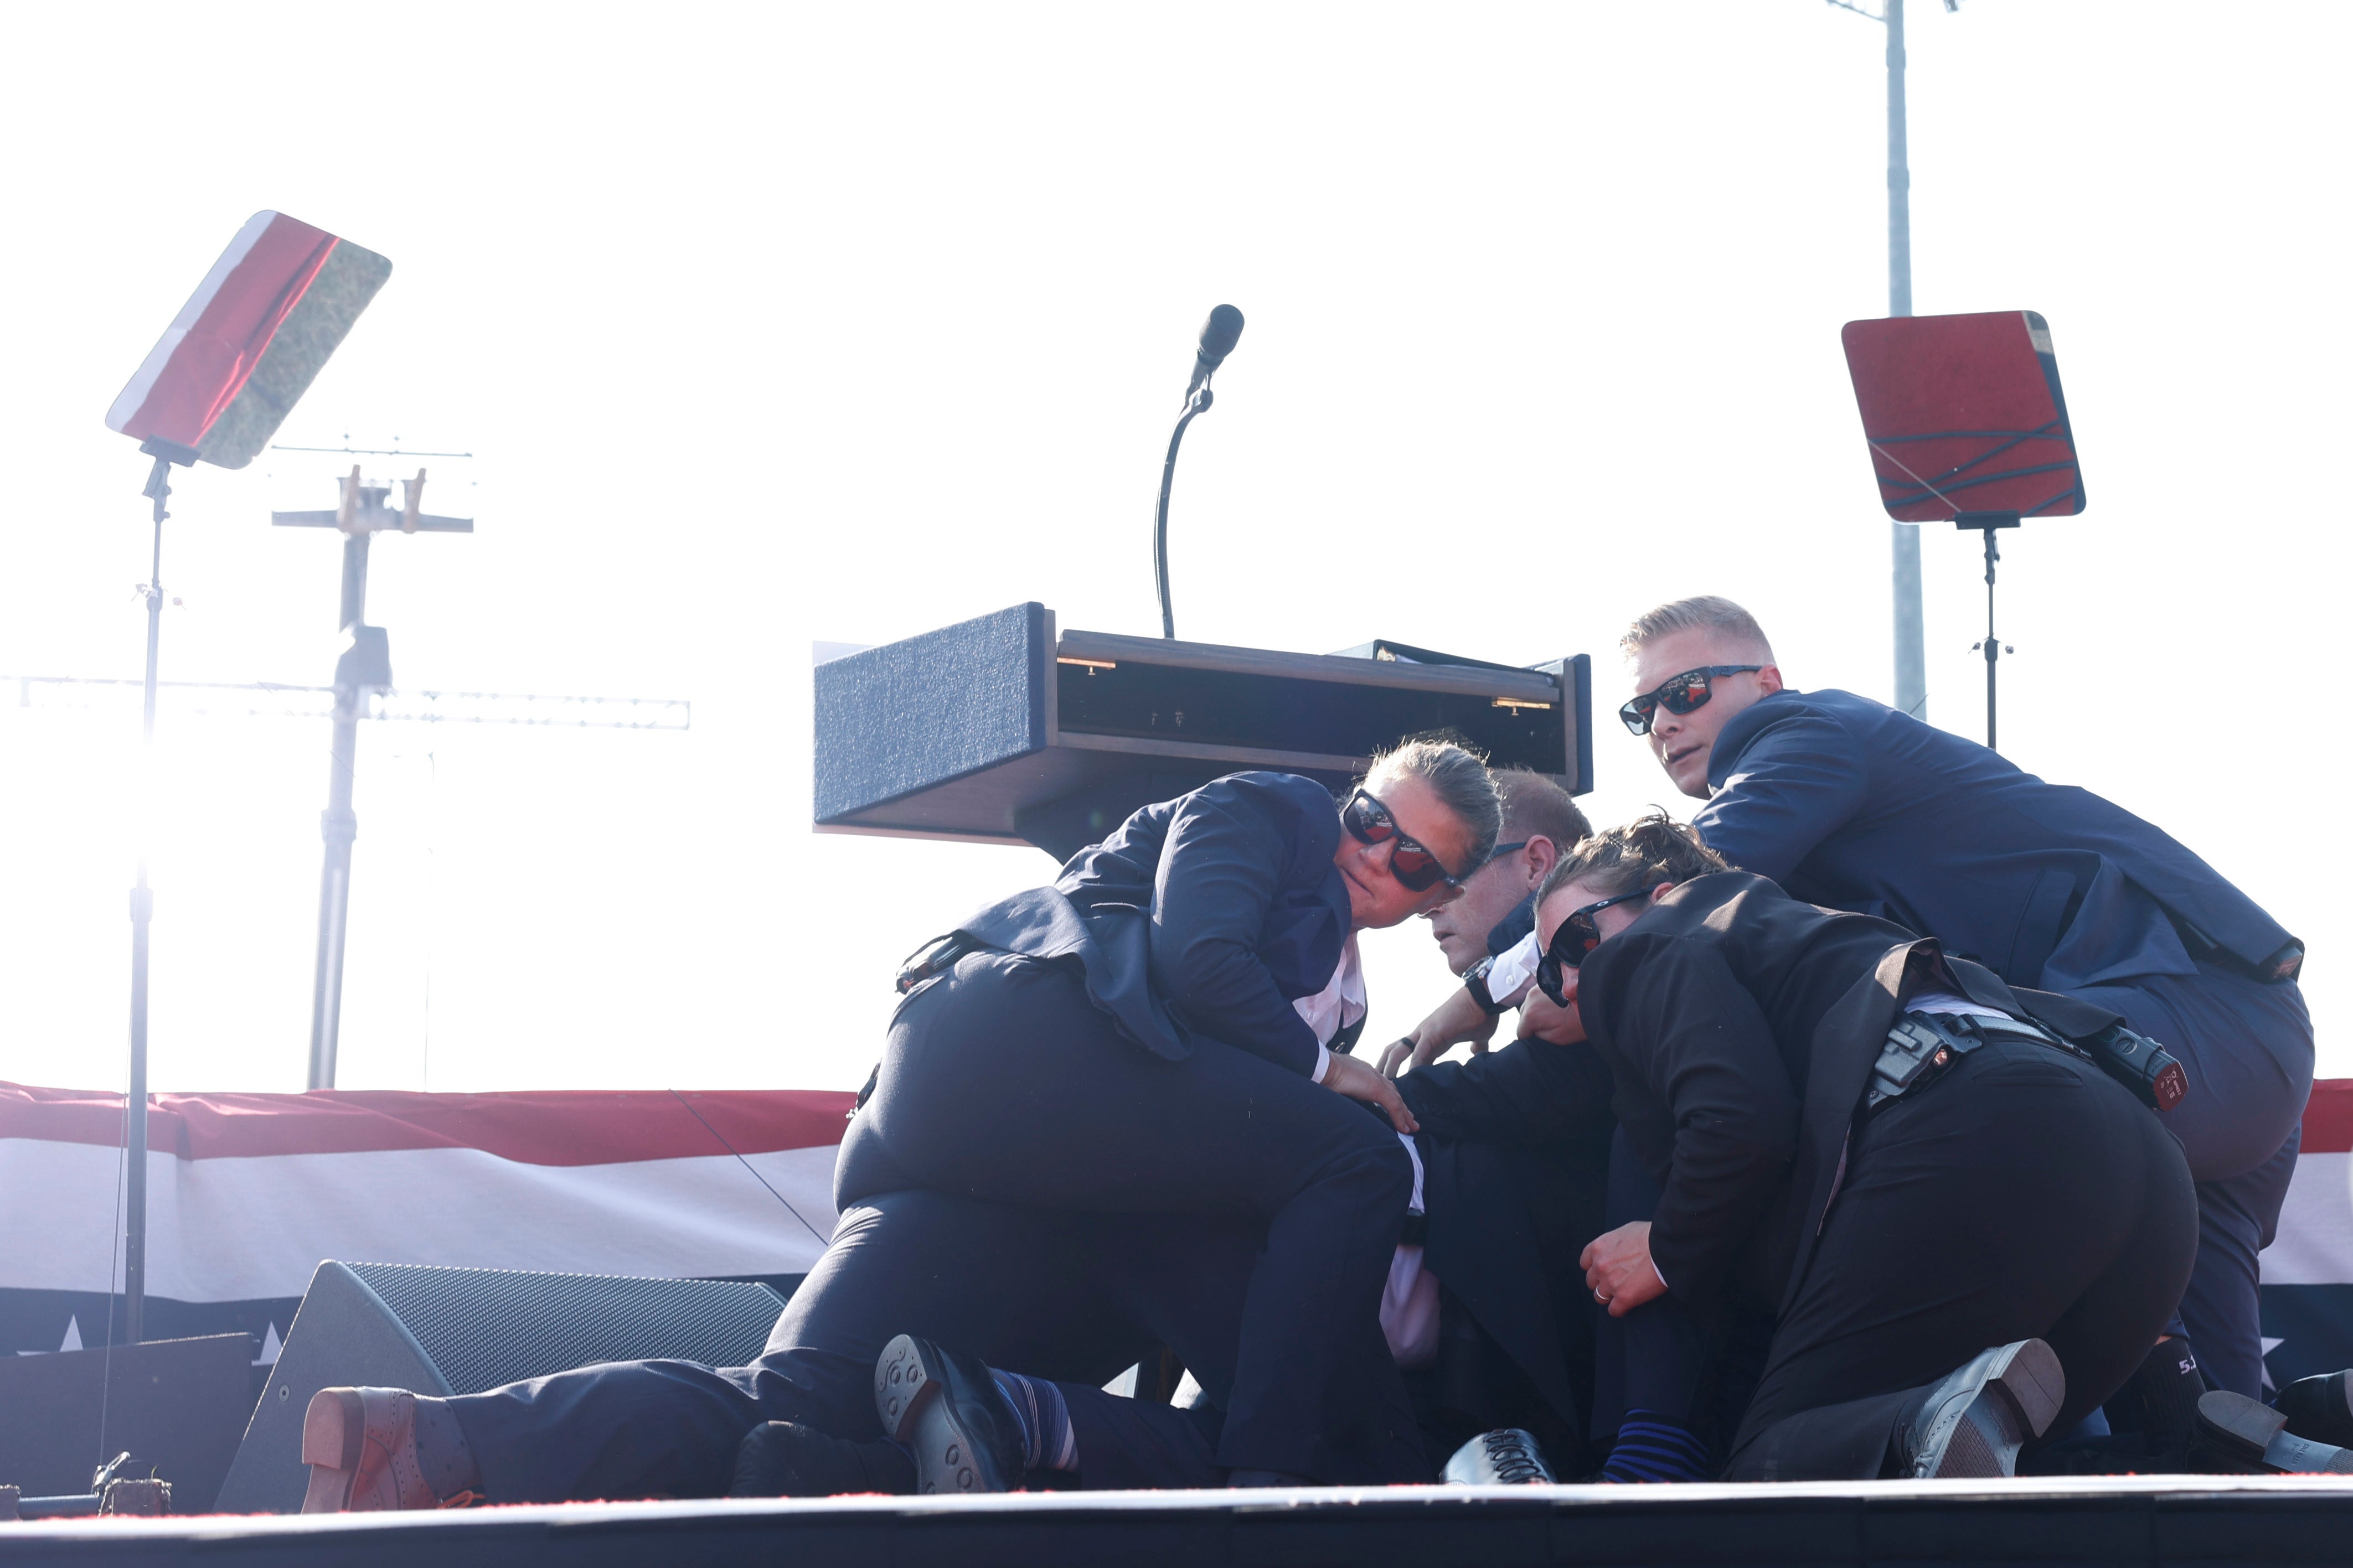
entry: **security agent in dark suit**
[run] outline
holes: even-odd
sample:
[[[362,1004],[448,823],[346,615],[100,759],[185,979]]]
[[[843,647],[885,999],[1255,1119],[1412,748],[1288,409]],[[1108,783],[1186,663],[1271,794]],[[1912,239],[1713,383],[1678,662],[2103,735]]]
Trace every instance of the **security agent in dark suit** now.
[[[1676,826],[1658,816],[1592,840],[1556,871],[1538,907],[1546,987],[1614,1069],[1618,1121],[1663,1192],[1653,1220],[1604,1236],[1586,1257],[1594,1299],[1618,1315],[1668,1292],[1697,1302],[1734,1296],[1769,1304],[1778,1321],[1761,1380],[1732,1446],[1731,1479],[2010,1475],[2021,1448],[2073,1426],[2125,1382],[2170,1313],[2190,1268],[2198,1222],[2187,1163],[2157,1117],[2073,1043],[2115,1026],[2116,1015],[2065,996],[2019,990],[1890,921],[1799,903],[1766,879],[1730,870]]]
[[[911,964],[885,1054],[840,1152],[835,1183],[842,1226],[754,1368],[714,1369],[670,1361],[594,1368],[463,1398],[431,1401],[397,1390],[326,1390],[314,1401],[302,1447],[314,1474],[308,1510],[428,1507],[470,1491],[499,1501],[723,1490],[718,1457],[763,1420],[807,1425],[837,1439],[878,1433],[913,1448],[919,1488],[987,1490],[1050,1468],[1111,1486],[1219,1475],[1238,1483],[1426,1479],[1430,1474],[1380,1333],[1377,1308],[1412,1187],[1409,1111],[1378,1072],[1345,1056],[1366,1006],[1353,931],[1397,922],[1446,898],[1493,844],[1498,815],[1484,765],[1456,747],[1422,742],[1390,752],[1343,806],[1308,779],[1239,773],[1140,812],[1045,888],[986,909]],[[1150,1333],[1178,1350],[1216,1399],[1207,1417],[1098,1398],[1082,1384]],[[945,1398],[900,1399],[912,1368]],[[1029,1373],[993,1373],[990,1357],[1029,1364]],[[1220,1281],[1246,1280],[1239,1304],[1225,1300]],[[861,1415],[860,1379],[879,1379]],[[1106,1224],[1129,1240],[1097,1246]]]
[[[2303,949],[2290,934],[2189,850],[2150,825],[2085,790],[2043,783],[1985,748],[1847,692],[1788,690],[1757,623],[1729,601],[1694,598],[1661,607],[1640,618],[1626,636],[1638,696],[1625,709],[1683,794],[1705,800],[1693,825],[1732,864],[1773,879],[1799,899],[1888,918],[1987,966],[2010,984],[2063,992],[2116,1012],[2181,1060],[2189,1092],[2163,1120],[2181,1142],[2200,1187],[2200,1253],[2178,1319],[2217,1386],[2254,1396],[2262,1384],[2257,1253],[2271,1241],[2293,1168],[2315,1056],[2309,1017],[2295,981]]]
[[[1321,786],[1292,775],[1240,773],[1136,814],[1105,842],[1076,856],[1054,885],[1005,900],[960,925],[953,961],[912,991],[894,1021],[872,1093],[841,1147],[837,1203],[917,1188],[1053,1211],[1139,1214],[1241,1213],[1267,1225],[1266,1248],[1253,1271],[1218,1460],[1233,1471],[1324,1480],[1345,1479],[1326,1433],[1346,1425],[1335,1405],[1393,1406],[1397,1373],[1382,1351],[1377,1311],[1413,1186],[1410,1158],[1393,1132],[1341,1096],[1381,1105],[1398,1133],[1415,1126],[1393,1086],[1371,1067],[1329,1048],[1345,1019],[1364,1016],[1353,932],[1396,923],[1443,900],[1493,844],[1499,816],[1484,765],[1459,747],[1415,742],[1388,753],[1341,810]]]
[[[2180,1060],[2189,1092],[2163,1120],[2182,1143],[2200,1187],[2200,1261],[2170,1329],[2196,1345],[2196,1358],[2152,1355],[2150,1399],[2178,1369],[2194,1388],[2199,1361],[2218,1387],[2253,1396],[2262,1384],[2257,1254],[2271,1241],[2293,1170],[2315,1057],[2309,1016],[2295,981],[2303,949],[2288,932],[2190,851],[2151,825],[2083,789],[2045,784],[1981,746],[1847,692],[1788,690],[1761,628],[1730,600],[1696,597],[1644,615],[1622,640],[1634,663],[1635,697],[1620,710],[1685,795],[1705,801],[1693,825],[1732,864],[1774,879],[1800,899],[1890,919],[1989,967],[2008,983],[2066,993],[2118,1013]],[[1418,1030],[1418,1055],[1461,1037],[1479,1014],[1466,994]]]

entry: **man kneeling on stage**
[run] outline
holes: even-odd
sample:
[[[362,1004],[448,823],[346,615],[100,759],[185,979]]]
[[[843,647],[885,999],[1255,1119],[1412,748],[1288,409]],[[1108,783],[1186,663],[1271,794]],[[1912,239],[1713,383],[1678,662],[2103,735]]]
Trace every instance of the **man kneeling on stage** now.
[[[2083,1046],[2118,1028],[2117,1015],[2073,997],[2019,989],[1890,921],[1801,904],[1765,879],[1729,869],[1689,831],[1657,816],[1588,841],[1554,870],[1538,900],[1539,984],[1563,1010],[1556,1032],[1588,1039],[1614,1068],[1620,1123],[1663,1192],[1654,1219],[1599,1237],[1586,1256],[1594,1301],[1615,1314],[1669,1292],[1694,1302],[1750,1298],[1778,1319],[1763,1374],[1731,1447],[1727,1479],[1765,1480],[2010,1476],[2024,1451],[2067,1432],[2122,1384],[2172,1310],[2198,1246],[2197,1200],[2180,1144]],[[2252,1447],[2251,1468],[2282,1418],[2250,1398],[2217,1391],[2198,1408],[2211,1449]],[[2316,1449],[2322,1467],[2353,1468],[2353,1453]]]

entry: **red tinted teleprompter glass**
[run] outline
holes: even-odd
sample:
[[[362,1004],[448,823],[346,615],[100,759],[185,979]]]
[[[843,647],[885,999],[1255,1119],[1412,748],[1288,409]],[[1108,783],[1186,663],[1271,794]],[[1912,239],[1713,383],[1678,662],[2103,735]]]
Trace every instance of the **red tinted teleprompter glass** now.
[[[1855,321],[1845,324],[1841,335],[1873,468],[1886,511],[1897,521],[1925,522],[1989,513],[2028,518],[2082,512],[2085,492],[2046,321],[2035,311],[2012,311]]]
[[[248,220],[219,258],[108,412],[107,424],[119,433],[195,450],[206,461],[229,468],[244,468],[267,443],[391,272],[387,258],[281,214],[264,211]]]

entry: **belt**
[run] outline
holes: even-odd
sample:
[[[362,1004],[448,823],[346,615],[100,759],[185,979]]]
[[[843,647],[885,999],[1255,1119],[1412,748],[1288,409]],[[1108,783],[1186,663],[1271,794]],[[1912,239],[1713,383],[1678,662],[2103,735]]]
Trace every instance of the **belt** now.
[[[2093,1059],[2064,1038],[2028,1020],[1973,1014],[1934,1014],[1912,1011],[1895,1022],[1874,1064],[1863,1100],[1866,1110],[1920,1089],[1942,1076],[1954,1061],[1988,1042],[2005,1039],[2042,1045],[2089,1061]]]

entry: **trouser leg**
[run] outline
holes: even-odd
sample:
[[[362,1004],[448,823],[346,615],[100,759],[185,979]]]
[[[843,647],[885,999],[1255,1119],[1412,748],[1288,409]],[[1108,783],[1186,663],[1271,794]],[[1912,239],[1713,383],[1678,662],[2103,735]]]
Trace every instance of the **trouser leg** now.
[[[2295,1163],[2302,1111],[2310,1089],[2315,1049],[2308,1013],[2296,985],[2264,986],[2210,965],[2191,976],[2151,976],[2130,984],[2084,988],[2074,994],[2123,1015],[2132,1028],[2158,1041],[2182,1062],[2189,1092],[2162,1121],[2180,1142],[2198,1188],[2201,1229],[2198,1262],[2177,1320],[2215,1386],[2259,1397],[2262,1382],[2258,1253],[2271,1241]]]
[[[1411,1186],[1410,1163],[1388,1124],[1324,1088],[1221,1043],[1203,1039],[1186,1061],[1165,1062],[1118,1037],[1071,971],[1029,961],[987,954],[965,958],[947,977],[910,999],[895,1020],[875,1092],[845,1143],[836,1189],[848,1201],[880,1170],[931,1189],[1043,1209],[1133,1214],[1230,1214],[1262,1221],[1267,1239],[1250,1276],[1219,1458],[1225,1465],[1325,1477],[1342,1464],[1324,1441],[1338,1374],[1357,1331],[1377,1333],[1377,1303]]]
[[[1214,1406],[1202,1405],[1185,1409],[1113,1395],[1092,1384],[1060,1384],[1060,1388],[1069,1412],[1079,1458],[1079,1479],[1087,1490],[1210,1488],[1225,1486],[1228,1471],[1217,1458],[1225,1415]]]
[[[2186,1282],[2195,1245],[2194,1195],[2179,1148],[2144,1108],[2087,1064],[2039,1046],[1991,1043],[1967,1056],[1944,1079],[1880,1109],[1852,1133],[1846,1182],[1831,1207],[1799,1288],[1779,1323],[1765,1373],[1734,1447],[1731,1473],[1746,1479],[1846,1477],[1875,1429],[1882,1446],[1905,1402],[1897,1394],[1931,1385],[1983,1349],[2031,1337],[2049,1339],[2067,1375],[2066,1400],[2051,1430],[2064,1433],[2121,1384],[2152,1343]]]
[[[2197,1260],[2179,1315],[2208,1379],[2217,1388],[2262,1398],[2264,1373],[2260,1330],[2260,1252],[2275,1233],[2277,1219],[2297,1158],[2301,1127],[2269,1162],[2242,1175],[2198,1184],[2200,1242]]]
[[[679,1360],[594,1365],[448,1401],[482,1475],[485,1494],[497,1503],[655,1497],[703,1497],[722,1494],[743,1435],[764,1419],[797,1419],[798,1412],[771,1416],[752,1392],[747,1369],[719,1370]]]
[[[1707,1338],[1699,1314],[1692,1303],[1670,1294],[1636,1308],[1621,1317],[1611,1317],[1596,1303],[1598,1356],[1597,1384],[1608,1396],[1596,1398],[1592,1436],[1605,1441],[1630,1410],[1644,1410],[1686,1426],[1696,1426],[1698,1394],[1708,1359]],[[1612,1135],[1604,1220],[1605,1230],[1653,1217],[1661,1190],[1632,1153],[1621,1128]]]
[[[1060,1216],[1009,1210],[922,1192],[881,1195],[844,1211],[831,1244],[781,1316],[760,1359],[748,1367],[715,1369],[681,1361],[614,1363],[569,1372],[450,1401],[494,1501],[510,1502],[653,1496],[715,1496],[725,1490],[742,1436],[763,1420],[794,1421],[854,1441],[881,1436],[871,1394],[873,1363],[892,1335],[913,1332],[1042,1376],[1103,1381],[1134,1361],[1150,1337],[1092,1284],[1087,1239]]]

